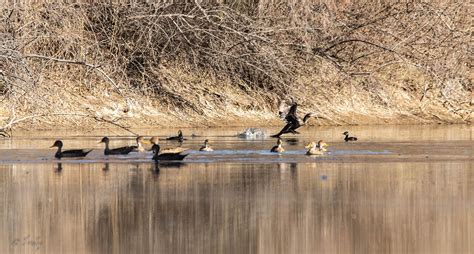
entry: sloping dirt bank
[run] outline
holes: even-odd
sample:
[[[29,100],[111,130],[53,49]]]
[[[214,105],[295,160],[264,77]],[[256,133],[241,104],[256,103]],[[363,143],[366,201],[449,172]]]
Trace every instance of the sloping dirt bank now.
[[[449,1],[426,3],[404,3],[388,4],[365,1],[338,3],[331,1],[300,1],[296,2],[257,1],[172,3],[154,4],[88,3],[64,4],[47,2],[6,4],[0,7],[0,96],[0,129],[66,127],[88,128],[118,125],[131,127],[166,126],[237,126],[282,124],[277,116],[278,104],[283,99],[292,97],[301,105],[300,113],[315,111],[320,118],[311,123],[326,125],[403,123],[470,123],[473,113],[472,75],[469,46],[471,30],[468,4]]]

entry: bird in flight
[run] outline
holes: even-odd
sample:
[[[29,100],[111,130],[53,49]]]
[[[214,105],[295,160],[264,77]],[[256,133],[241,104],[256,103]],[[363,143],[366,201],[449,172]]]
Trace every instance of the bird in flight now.
[[[284,101],[280,104],[279,111],[280,118],[284,119],[287,124],[282,128],[280,132],[271,137],[279,137],[284,134],[289,133],[298,134],[300,133],[295,130],[307,124],[309,119],[316,116],[316,114],[312,112],[305,115],[302,119],[298,117],[296,112],[298,104],[292,99],[289,105]]]

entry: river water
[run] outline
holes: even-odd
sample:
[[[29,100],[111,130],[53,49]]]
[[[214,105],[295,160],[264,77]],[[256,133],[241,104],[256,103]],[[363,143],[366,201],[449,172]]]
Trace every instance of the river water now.
[[[106,134],[112,139],[111,146],[133,144],[134,138],[125,132],[101,130],[87,131],[54,131],[16,132],[13,139],[0,139],[0,253],[474,253],[474,184],[473,127],[469,125],[429,126],[364,126],[342,127],[309,127],[302,130],[300,135],[290,135],[284,138],[285,154],[277,155],[267,152],[276,142],[271,138],[240,138],[235,136],[242,128],[182,129],[189,138],[182,146],[193,149],[183,162],[153,163],[149,153],[105,157],[98,141]],[[53,159],[55,150],[47,148],[58,138],[62,138],[66,148],[95,148],[85,159]],[[313,157],[304,155],[306,142],[323,139],[330,145],[328,155]],[[163,137],[175,134],[176,130],[164,129],[136,130],[143,135],[157,135]],[[212,153],[197,152],[197,148],[207,137],[216,151]],[[344,143],[342,133],[349,128],[360,140],[354,143]],[[174,147],[177,143],[163,142],[163,147]]]

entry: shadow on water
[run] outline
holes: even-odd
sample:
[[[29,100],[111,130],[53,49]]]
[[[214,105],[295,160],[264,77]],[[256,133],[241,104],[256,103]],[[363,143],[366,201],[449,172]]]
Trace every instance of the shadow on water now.
[[[300,145],[301,141],[300,143],[300,139],[296,138],[287,138],[282,140],[286,141],[285,142],[291,146],[295,146]]]

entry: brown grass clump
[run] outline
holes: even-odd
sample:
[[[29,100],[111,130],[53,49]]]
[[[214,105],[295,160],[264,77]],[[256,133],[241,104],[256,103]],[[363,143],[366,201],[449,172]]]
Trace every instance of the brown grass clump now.
[[[100,122],[141,125],[179,123],[183,125],[219,124],[235,119],[259,120],[261,124],[275,120],[278,101],[289,96],[294,97],[307,110],[316,111],[326,119],[321,124],[349,124],[391,122],[466,122],[472,118],[472,77],[470,73],[469,45],[471,29],[467,3],[451,1],[424,3],[385,3],[369,1],[249,1],[183,1],[155,3],[141,2],[90,3],[86,0],[71,4],[44,1],[7,3],[0,8],[0,91],[3,107],[0,114],[6,128],[27,120],[37,125],[91,125]]]

